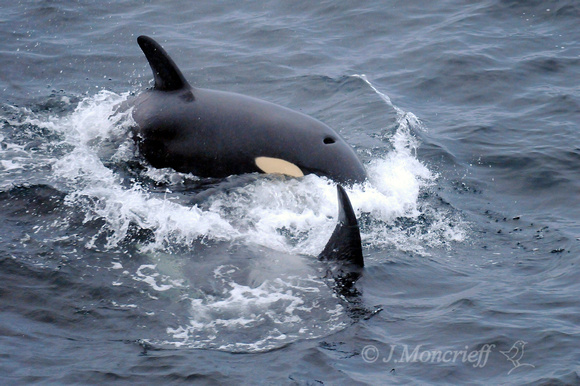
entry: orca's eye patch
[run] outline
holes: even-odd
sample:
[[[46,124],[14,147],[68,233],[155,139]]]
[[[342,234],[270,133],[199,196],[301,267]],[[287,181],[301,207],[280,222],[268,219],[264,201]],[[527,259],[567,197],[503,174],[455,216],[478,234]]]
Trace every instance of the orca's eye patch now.
[[[336,142],[334,138],[330,137],[325,137],[323,141],[324,144],[332,144]]]

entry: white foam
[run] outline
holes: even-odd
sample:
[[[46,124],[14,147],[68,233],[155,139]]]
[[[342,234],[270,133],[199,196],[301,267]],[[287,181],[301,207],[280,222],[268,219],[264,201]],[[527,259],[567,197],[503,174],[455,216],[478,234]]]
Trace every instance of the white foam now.
[[[16,162],[18,160],[14,159],[10,159],[12,160],[2,160],[0,161],[0,165],[3,169],[7,171],[11,170],[20,169],[22,168],[22,165],[20,163]]]
[[[66,203],[84,208],[87,221],[99,218],[105,221],[102,233],[107,235],[106,248],[115,248],[126,237],[131,223],[152,231],[155,240],[142,248],[162,251],[175,244],[185,246],[200,238],[259,244],[279,251],[316,255],[322,249],[334,226],[337,213],[336,189],[330,180],[311,175],[298,179],[284,179],[270,178],[260,179],[227,193],[218,193],[208,199],[203,210],[196,206],[187,206],[175,200],[170,191],[172,185],[197,178],[167,169],[159,170],[150,167],[143,175],[170,186],[167,194],[152,193],[138,183],[123,181],[122,176],[106,166],[106,162],[124,162],[134,158],[134,145],[127,130],[133,123],[129,110],[119,114],[115,109],[128,97],[103,90],[96,95],[83,99],[72,113],[63,117],[38,115],[28,111],[18,124],[31,124],[63,135],[63,144],[70,147],[71,151],[61,157],[52,159],[52,178],[57,186],[63,185],[70,191]],[[449,213],[438,214],[440,210],[420,202],[420,193],[434,184],[436,177],[416,158],[415,150],[419,143],[410,130],[421,129],[420,121],[413,115],[394,106],[388,97],[376,89],[364,75],[359,75],[385,102],[397,111],[398,127],[393,137],[389,138],[394,150],[389,153],[376,156],[367,166],[370,183],[354,186],[348,192],[357,214],[370,216],[372,227],[363,226],[362,235],[366,246],[375,247],[393,246],[422,253],[426,247],[442,245],[447,240],[462,240],[461,227],[447,228],[443,220]],[[399,230],[392,226],[395,219],[403,217],[412,220],[429,213],[433,233],[428,228],[414,234],[409,229]],[[13,160],[2,160],[3,169],[18,169],[18,164]]]
[[[112,265],[111,269],[115,269],[115,270],[119,269],[123,269],[123,267],[121,263],[117,262],[113,262]]]
[[[137,281],[141,281],[146,283],[150,285],[152,289],[156,291],[163,292],[173,288],[179,287],[183,287],[183,280],[176,280],[166,275],[161,275],[156,269],[158,265],[152,264],[146,264],[140,266],[137,270],[135,275],[132,278]]]
[[[335,302],[326,302],[306,295],[304,288],[318,293],[322,290],[329,291],[324,282],[319,279],[290,277],[267,280],[257,287],[252,287],[229,281],[229,288],[221,298],[209,297],[202,299],[191,299],[192,316],[186,325],[166,329],[172,339],[161,343],[179,347],[206,348],[238,352],[243,351],[257,352],[271,349],[300,338],[313,338],[327,335],[344,327],[345,308]],[[333,296],[326,296],[327,301]]]

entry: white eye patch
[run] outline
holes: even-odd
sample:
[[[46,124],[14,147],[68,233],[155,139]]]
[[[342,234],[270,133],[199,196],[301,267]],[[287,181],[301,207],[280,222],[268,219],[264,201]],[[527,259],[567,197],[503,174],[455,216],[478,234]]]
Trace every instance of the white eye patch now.
[[[294,177],[300,177],[304,176],[304,174],[299,167],[292,163],[279,158],[263,157],[257,157],[255,160],[256,166],[265,173],[272,174],[282,174]]]

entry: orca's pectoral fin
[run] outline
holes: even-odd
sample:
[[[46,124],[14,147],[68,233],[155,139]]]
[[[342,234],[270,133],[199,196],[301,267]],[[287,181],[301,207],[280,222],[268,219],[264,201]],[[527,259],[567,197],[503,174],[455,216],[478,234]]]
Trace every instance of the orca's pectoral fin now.
[[[189,87],[188,83],[177,66],[164,49],[153,39],[147,36],[139,36],[137,40],[140,47],[144,53],[148,61],[153,72],[155,83],[155,89],[162,91],[174,91],[179,90],[185,87]]]
[[[352,270],[364,267],[364,263],[360,231],[356,217],[348,196],[342,186],[337,185],[339,209],[338,223],[332,235],[324,249],[318,258],[326,261],[336,261],[342,264],[342,268],[352,268]]]

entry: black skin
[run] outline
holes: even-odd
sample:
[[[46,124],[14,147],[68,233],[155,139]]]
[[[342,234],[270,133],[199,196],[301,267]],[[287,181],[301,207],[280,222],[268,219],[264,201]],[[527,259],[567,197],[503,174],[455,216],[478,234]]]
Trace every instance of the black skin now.
[[[337,261],[349,268],[348,271],[353,271],[364,266],[364,262],[362,250],[362,245],[359,226],[353,209],[351,203],[347,194],[342,186],[337,185],[338,205],[339,209],[338,222],[329,241],[319,256],[319,259]]]
[[[156,83],[155,87],[140,94],[134,101],[133,117],[138,126],[135,132],[140,151],[150,164],[157,168],[170,167],[180,172],[191,173],[201,177],[225,177],[235,174],[261,172],[255,161],[257,157],[279,158],[298,166],[303,174],[314,174],[327,177],[344,184],[361,183],[367,179],[366,171],[352,148],[331,128],[319,121],[306,115],[275,104],[239,94],[191,87],[172,60],[158,44],[150,38],[140,37],[138,41],[152,67]]]
[[[225,177],[235,174],[260,172],[255,161],[258,156],[282,159],[299,167],[303,174],[312,173],[330,178],[340,183],[363,183],[367,177],[365,169],[353,150],[334,130],[317,120],[301,113],[258,99],[237,94],[191,87],[167,53],[151,38],[140,36],[138,41],[152,68],[155,80],[155,87],[139,95],[134,102],[133,117],[137,124],[135,134],[140,151],[155,168],[170,167],[181,172],[192,173],[201,177]],[[338,185],[339,218],[338,223],[319,260],[333,262],[328,274],[336,281],[337,292],[345,296],[358,296],[355,286],[364,266],[360,233],[357,220],[348,196],[342,186]]]
[[[365,317],[369,315],[369,310],[359,304],[360,300],[360,293],[356,287],[356,283],[363,273],[364,263],[360,231],[356,217],[348,196],[343,187],[337,184],[338,204],[338,221],[333,233],[324,249],[319,256],[320,260],[328,262],[326,273],[326,277],[333,280],[334,284],[333,287],[334,291],[354,306],[353,312],[360,312],[361,316]]]

